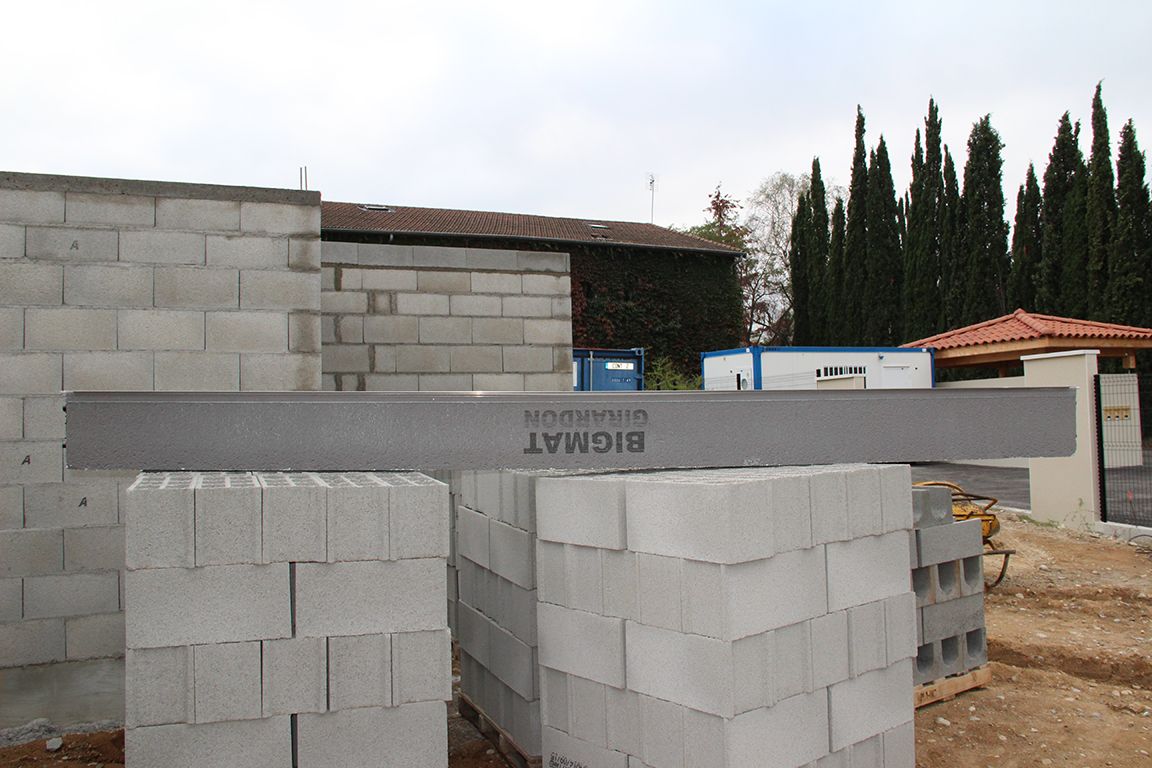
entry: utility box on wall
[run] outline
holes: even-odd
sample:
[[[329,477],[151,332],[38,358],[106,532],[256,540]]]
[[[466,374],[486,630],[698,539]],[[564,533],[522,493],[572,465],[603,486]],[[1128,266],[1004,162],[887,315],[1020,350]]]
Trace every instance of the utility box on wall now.
[[[848,377],[863,377],[864,387],[874,389],[930,388],[934,387],[933,350],[924,348],[812,347],[750,347],[701,353],[701,371],[704,390],[737,390],[812,389],[823,388],[836,379]]]
[[[573,349],[573,391],[639,391],[644,389],[644,347],[627,349]]]

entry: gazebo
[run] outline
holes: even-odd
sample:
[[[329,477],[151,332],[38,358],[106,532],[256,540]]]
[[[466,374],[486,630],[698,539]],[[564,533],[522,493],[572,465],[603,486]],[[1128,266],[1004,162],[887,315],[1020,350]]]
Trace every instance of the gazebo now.
[[[1018,308],[1011,314],[907,343],[903,347],[932,348],[935,352],[935,367],[941,368],[974,367],[997,367],[1003,377],[1009,369],[1020,365],[1021,356],[1085,349],[1097,349],[1102,357],[1120,357],[1124,368],[1131,369],[1136,365],[1135,352],[1152,348],[1152,329],[1033,313]]]

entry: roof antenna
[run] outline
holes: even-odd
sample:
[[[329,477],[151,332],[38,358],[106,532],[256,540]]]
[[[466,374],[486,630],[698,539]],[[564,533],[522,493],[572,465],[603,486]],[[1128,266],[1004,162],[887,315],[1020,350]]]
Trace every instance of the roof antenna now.
[[[301,190],[308,190],[308,170],[307,166],[302,166],[298,168],[299,174],[299,184]]]
[[[654,223],[654,203],[656,180],[655,175],[651,172],[647,173],[648,179],[648,185],[650,192],[650,223]]]

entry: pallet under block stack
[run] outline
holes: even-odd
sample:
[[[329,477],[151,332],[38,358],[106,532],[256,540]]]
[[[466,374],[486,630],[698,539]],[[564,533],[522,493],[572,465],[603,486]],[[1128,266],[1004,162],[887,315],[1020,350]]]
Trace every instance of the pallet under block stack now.
[[[917,620],[917,649],[914,680],[918,686],[976,670],[987,663],[984,599],[982,526],[979,520],[956,521],[952,513],[951,492],[946,488],[913,488],[914,530],[911,537],[912,582],[916,598]]]

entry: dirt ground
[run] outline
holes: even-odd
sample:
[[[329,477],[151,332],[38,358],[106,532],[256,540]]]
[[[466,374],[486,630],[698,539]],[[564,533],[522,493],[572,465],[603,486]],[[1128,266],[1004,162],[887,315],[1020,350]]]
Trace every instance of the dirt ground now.
[[[1015,549],[1006,580],[987,596],[987,618],[992,684],[917,710],[916,718],[917,768],[1015,768],[1027,766],[1074,766],[1078,768],[1152,766],[1152,539],[1137,547],[1044,527],[1002,514],[1003,528],[997,544]],[[43,768],[72,765],[120,768],[124,756],[122,731],[64,737],[64,746],[55,753],[46,752],[44,740],[0,750],[0,768]],[[502,768],[505,764],[492,747],[453,712],[449,720],[450,768]],[[998,562],[988,559],[986,570],[998,569]]]

